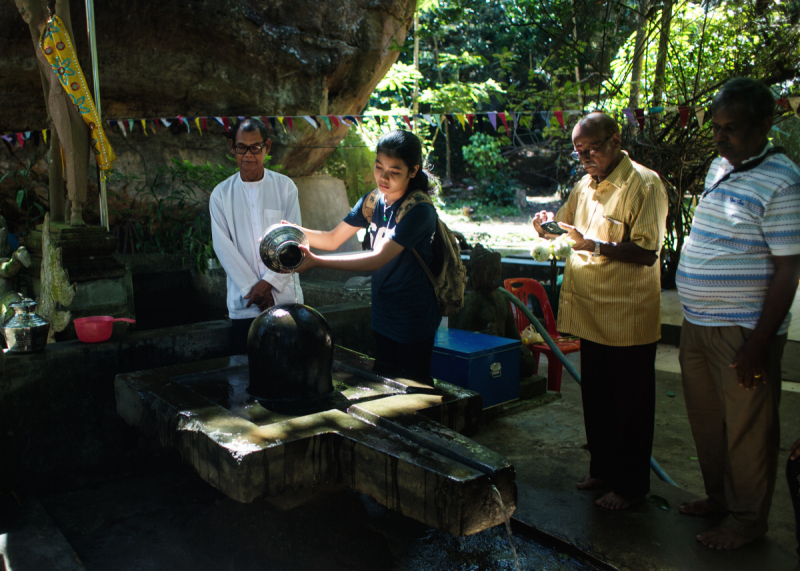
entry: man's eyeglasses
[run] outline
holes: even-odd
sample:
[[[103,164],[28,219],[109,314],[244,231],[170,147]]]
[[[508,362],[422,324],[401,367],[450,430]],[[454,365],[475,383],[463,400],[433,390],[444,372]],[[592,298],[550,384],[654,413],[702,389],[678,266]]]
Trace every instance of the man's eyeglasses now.
[[[576,150],[569,155],[572,160],[578,160],[581,156],[590,158],[596,155],[597,152],[612,138],[614,134],[613,134],[608,137],[593,150],[588,150],[578,151]]]
[[[241,155],[245,155],[249,149],[249,152],[253,155],[259,154],[265,147],[267,141],[262,141],[264,142],[258,144],[246,145],[242,143],[236,144],[233,148],[234,152]]]

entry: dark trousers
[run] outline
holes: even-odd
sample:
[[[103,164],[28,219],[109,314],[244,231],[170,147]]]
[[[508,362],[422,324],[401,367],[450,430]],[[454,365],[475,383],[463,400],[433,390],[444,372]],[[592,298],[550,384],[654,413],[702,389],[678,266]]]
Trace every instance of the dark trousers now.
[[[247,338],[250,327],[255,319],[256,318],[246,318],[244,319],[231,319],[232,326],[232,330],[231,334],[233,354],[248,354],[247,343]]]
[[[430,383],[430,369],[435,336],[420,342],[408,344],[400,343],[373,331],[376,348],[376,371],[384,374],[401,376],[422,382]]]
[[[800,557],[800,458],[793,460],[789,459],[786,468],[786,475],[794,512],[796,524],[796,534],[798,545],[797,552]]]
[[[625,498],[635,498],[648,494],[650,487],[650,462],[654,430],[655,400],[655,369],[656,343],[623,347],[608,346],[581,339],[581,363],[582,397],[586,432],[589,450],[591,454],[590,475],[595,478],[607,480],[615,493]]]

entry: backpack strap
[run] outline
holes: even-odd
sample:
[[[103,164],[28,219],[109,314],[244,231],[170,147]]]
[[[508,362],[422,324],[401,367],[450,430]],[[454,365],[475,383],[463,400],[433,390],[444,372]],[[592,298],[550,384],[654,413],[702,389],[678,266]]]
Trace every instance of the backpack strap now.
[[[411,250],[414,255],[419,262],[434,288],[436,290],[436,279],[427,265],[423,260],[415,248]]]
[[[416,190],[407,195],[403,200],[403,201],[395,215],[395,219],[398,225],[400,221],[410,209],[419,204],[427,203],[433,206],[433,203],[427,193],[421,190]]]
[[[395,219],[398,225],[405,214],[418,204],[429,204],[433,207],[433,203],[428,194],[421,190],[416,190],[406,196],[403,203],[395,214]],[[423,260],[415,248],[411,248],[412,252],[419,262],[435,289],[436,287],[436,279],[427,265]],[[434,206],[434,211],[436,215],[436,231],[438,231],[439,219]]]
[[[378,201],[380,197],[380,192],[377,188],[370,192],[364,200],[362,204],[362,214],[367,220],[369,226],[373,215]]]

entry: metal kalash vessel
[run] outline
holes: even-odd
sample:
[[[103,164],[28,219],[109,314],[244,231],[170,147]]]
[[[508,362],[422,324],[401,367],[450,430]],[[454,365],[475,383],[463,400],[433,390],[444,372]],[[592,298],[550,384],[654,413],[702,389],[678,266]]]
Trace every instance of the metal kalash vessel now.
[[[15,315],[1,327],[9,352],[18,353],[31,353],[43,350],[46,346],[50,324],[34,312],[38,304],[29,298],[9,305],[15,311]]]
[[[321,314],[309,306],[295,303],[273,306],[262,313],[252,323],[248,336],[248,349],[250,380],[249,391],[253,396],[276,402],[308,401],[330,394],[333,390],[332,374],[333,344],[330,326]],[[299,228],[285,224],[269,226],[261,239],[260,255],[265,265],[272,271],[285,273],[298,267],[305,256],[299,245],[308,246],[308,239]]]

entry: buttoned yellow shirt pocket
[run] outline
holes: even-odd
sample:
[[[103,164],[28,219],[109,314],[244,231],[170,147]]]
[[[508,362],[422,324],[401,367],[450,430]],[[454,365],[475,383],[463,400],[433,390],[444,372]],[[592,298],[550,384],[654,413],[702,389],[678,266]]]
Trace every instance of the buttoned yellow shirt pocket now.
[[[660,268],[658,263],[651,266],[618,261],[605,256],[592,256],[592,252],[576,251],[567,259],[559,306],[558,330],[598,343],[614,346],[628,346],[651,343],[660,339]],[[659,253],[664,237],[668,204],[663,185],[655,172],[633,162],[625,155],[609,177],[599,183],[587,175],[576,184],[567,201],[556,215],[556,220],[574,225],[587,239],[613,243],[632,242],[644,249]]]

